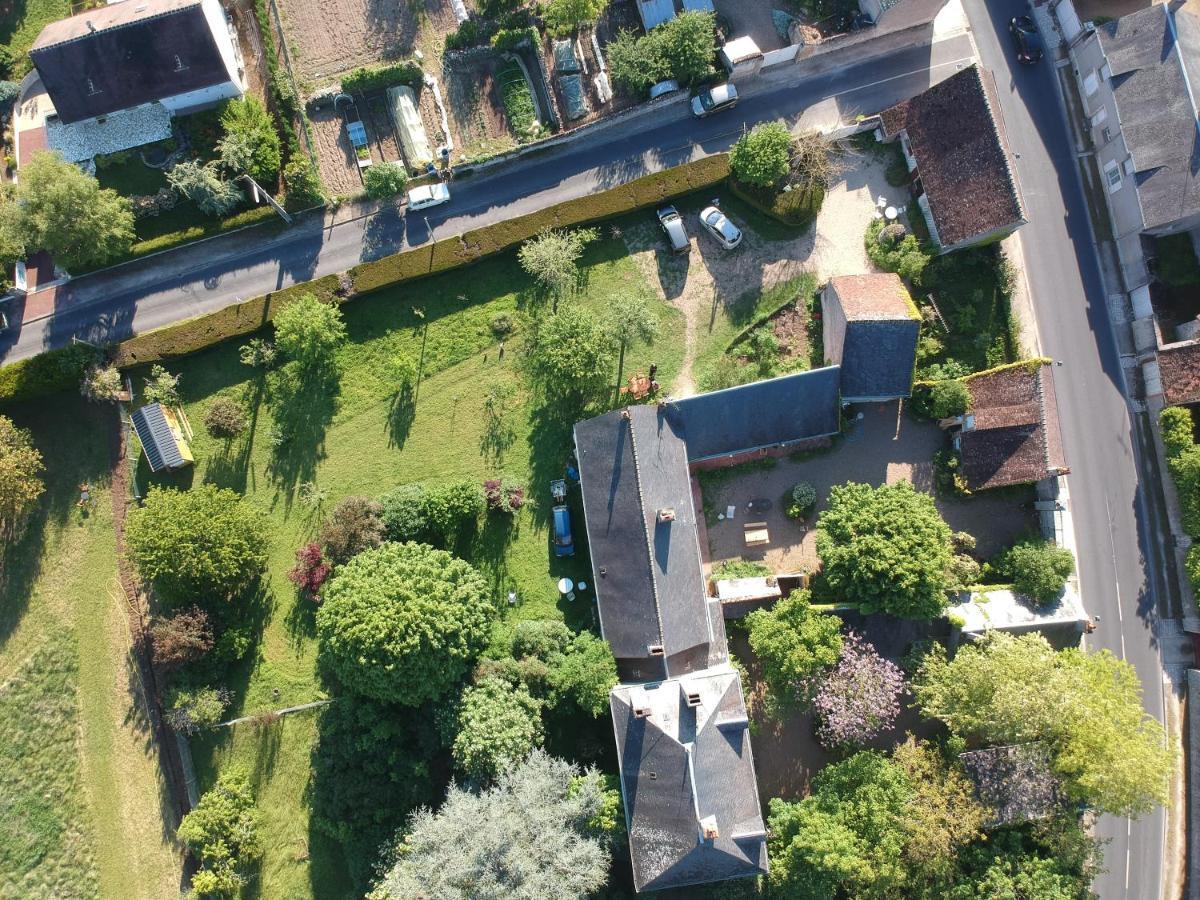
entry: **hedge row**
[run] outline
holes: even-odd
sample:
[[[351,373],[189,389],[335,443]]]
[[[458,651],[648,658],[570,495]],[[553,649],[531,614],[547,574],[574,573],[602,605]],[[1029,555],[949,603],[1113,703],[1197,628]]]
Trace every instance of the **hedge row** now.
[[[215,312],[133,337],[118,345],[115,357],[118,367],[146,364],[191,353],[233,337],[247,335],[266,325],[291,296],[310,292],[322,299],[341,301],[468,264],[513,247],[547,228],[576,226],[612,217],[717,183],[729,176],[728,156],[720,154],[640,178],[617,188],[562,203],[520,217],[470,231],[459,237],[446,239],[356,266],[346,276],[348,290],[343,290],[343,276],[331,275],[224,308]],[[0,389],[0,401],[6,397]]]
[[[399,85],[417,86],[422,83],[424,76],[421,66],[415,62],[405,61],[377,67],[360,67],[341,79],[342,90],[347,93],[363,93]]]
[[[826,192],[823,186],[817,185],[810,190],[798,189],[787,192],[779,191],[772,188],[758,188],[744,184],[731,177],[728,185],[730,192],[765,215],[784,224],[800,228],[806,227],[815,220],[823,204]]]
[[[27,400],[50,395],[66,390],[78,390],[85,369],[96,357],[95,351],[83,344],[77,344],[51,351],[0,368],[0,402]]]
[[[1167,407],[1160,412],[1159,422],[1169,470],[1177,491],[1183,530],[1194,541],[1185,558],[1185,570],[1198,603],[1200,603],[1200,541],[1200,479],[1200,449],[1194,441],[1194,423],[1190,410],[1178,407]]]

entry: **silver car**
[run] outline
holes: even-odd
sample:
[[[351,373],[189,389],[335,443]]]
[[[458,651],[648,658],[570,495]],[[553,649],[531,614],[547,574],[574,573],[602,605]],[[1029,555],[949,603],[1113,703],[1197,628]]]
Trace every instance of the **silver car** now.
[[[720,244],[724,249],[731,250],[737,247],[742,241],[742,232],[725,215],[717,206],[709,206],[702,211],[700,215],[701,224]]]
[[[666,206],[657,210],[657,216],[673,253],[680,254],[688,252],[690,245],[687,233],[682,218],[674,206]]]
[[[450,200],[450,192],[448,186],[441,182],[414,188],[408,192],[407,198],[409,211],[416,211],[445,203]]]
[[[739,97],[736,89],[733,84],[725,83],[700,90],[691,100],[692,111],[695,116],[701,118],[720,111],[733,108],[737,104]]]

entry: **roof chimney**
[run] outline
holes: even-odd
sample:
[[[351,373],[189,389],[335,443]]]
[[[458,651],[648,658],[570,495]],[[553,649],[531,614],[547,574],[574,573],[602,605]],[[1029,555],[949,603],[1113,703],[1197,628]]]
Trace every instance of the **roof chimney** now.
[[[700,823],[704,839],[707,840],[716,840],[719,836],[719,830],[716,817],[711,815],[702,819]]]

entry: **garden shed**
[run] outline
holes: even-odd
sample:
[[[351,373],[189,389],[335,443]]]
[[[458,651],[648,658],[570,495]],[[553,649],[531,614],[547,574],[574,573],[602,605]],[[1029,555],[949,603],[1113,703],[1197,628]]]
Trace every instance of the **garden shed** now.
[[[151,472],[180,469],[192,464],[194,460],[181,423],[174,412],[159,403],[151,403],[135,411],[132,416],[132,425],[142,445]]]

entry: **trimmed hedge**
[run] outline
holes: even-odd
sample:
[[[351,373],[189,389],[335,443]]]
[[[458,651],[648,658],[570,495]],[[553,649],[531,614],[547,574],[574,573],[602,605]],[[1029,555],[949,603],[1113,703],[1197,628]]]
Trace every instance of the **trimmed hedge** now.
[[[735,177],[730,177],[728,187],[733,194],[763,214],[784,224],[798,228],[805,228],[814,222],[823,204],[826,192],[824,187],[816,186],[811,190],[796,190],[785,192],[770,188],[760,188],[739,182]]]
[[[401,85],[416,87],[422,83],[424,75],[421,65],[411,61],[406,61],[378,67],[360,67],[341,79],[342,91],[349,93],[361,93]]]
[[[27,400],[54,394],[66,390],[78,390],[84,371],[96,358],[96,352],[86,345],[76,344],[63,348],[45,352],[37,356],[22,360],[0,368],[0,402],[11,402]]]

